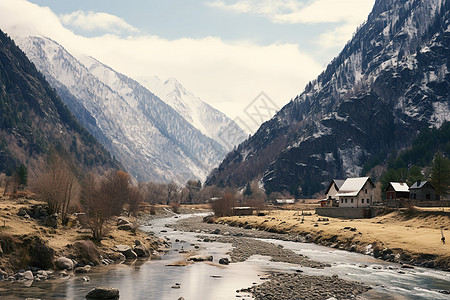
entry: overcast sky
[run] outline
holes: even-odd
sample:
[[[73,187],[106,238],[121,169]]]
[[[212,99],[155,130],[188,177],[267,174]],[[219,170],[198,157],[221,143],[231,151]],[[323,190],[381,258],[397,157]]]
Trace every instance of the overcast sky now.
[[[280,108],[302,91],[307,83],[318,75],[332,58],[336,56],[350,38],[358,26],[367,19],[375,0],[167,0],[162,1],[142,0],[0,0],[0,28],[11,36],[40,35],[54,39],[71,52],[90,55],[130,77],[156,75],[162,79],[174,77],[188,89],[206,102],[219,109],[231,117],[241,120],[254,130],[256,125],[250,124],[242,112],[262,91]]]

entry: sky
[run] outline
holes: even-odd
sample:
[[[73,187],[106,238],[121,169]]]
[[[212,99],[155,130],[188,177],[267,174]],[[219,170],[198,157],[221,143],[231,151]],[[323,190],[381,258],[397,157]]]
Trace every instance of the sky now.
[[[0,0],[0,28],[13,38],[30,35],[40,35],[54,39],[72,53],[91,55],[116,70],[132,78],[156,75],[163,80],[173,76],[186,88],[209,104],[225,113],[249,132],[253,132],[259,124],[302,92],[307,83],[315,78],[340,51],[359,25],[365,21],[376,0],[166,0],[162,1],[146,0]],[[251,108],[257,108],[260,102],[271,103],[272,109],[264,117],[252,118]]]

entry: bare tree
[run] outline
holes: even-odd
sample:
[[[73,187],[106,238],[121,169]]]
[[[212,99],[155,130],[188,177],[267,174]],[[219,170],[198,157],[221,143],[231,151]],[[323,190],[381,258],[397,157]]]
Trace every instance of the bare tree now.
[[[217,200],[212,203],[212,208],[214,212],[215,216],[220,217],[227,216],[231,216],[233,213],[233,208],[236,204],[236,199],[234,194],[229,192],[228,192],[224,194],[222,198]]]
[[[152,204],[162,203],[166,203],[168,198],[166,185],[152,182],[147,182],[149,183],[141,183],[140,182],[139,187],[143,196],[143,201]]]
[[[177,199],[181,190],[181,189],[176,183],[172,182],[170,183],[168,183],[166,187],[167,191],[167,205],[168,205],[173,201]]]
[[[46,202],[47,202],[50,214],[59,213],[61,216],[62,225],[67,225],[69,219],[68,214],[70,206],[79,197],[79,183],[69,163],[58,154],[54,154],[49,159],[50,163],[46,171],[41,174],[37,182],[36,191],[39,198]]]
[[[91,229],[94,239],[99,241],[104,235],[108,221],[114,216],[118,215],[122,212],[123,206],[130,198],[129,177],[125,172],[119,171],[116,173],[110,172],[107,176],[100,181],[93,175],[89,174],[83,182],[83,185],[80,202],[85,212],[85,216],[83,221],[87,227]]]
[[[140,204],[143,202],[143,198],[139,188],[137,187],[131,187],[129,188],[128,207],[128,216],[132,215],[132,216],[136,217],[140,207]]]

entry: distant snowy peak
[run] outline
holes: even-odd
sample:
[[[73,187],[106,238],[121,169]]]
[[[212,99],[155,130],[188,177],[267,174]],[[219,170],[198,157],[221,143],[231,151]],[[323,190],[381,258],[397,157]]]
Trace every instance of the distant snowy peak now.
[[[166,80],[162,80],[156,76],[144,76],[136,78],[138,81],[164,101],[179,113],[187,121],[202,132],[204,134],[213,139],[229,150],[246,139],[247,135],[236,123],[221,112],[203,101],[185,88],[175,78],[171,77]]]

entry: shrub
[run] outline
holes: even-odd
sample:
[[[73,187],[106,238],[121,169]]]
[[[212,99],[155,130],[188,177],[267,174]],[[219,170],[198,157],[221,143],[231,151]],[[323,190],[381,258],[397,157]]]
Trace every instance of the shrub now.
[[[233,207],[235,206],[236,202],[235,196],[231,193],[225,193],[223,197],[219,199],[212,203],[212,208],[214,212],[215,216],[220,217],[227,216],[231,216],[233,213]]]
[[[2,249],[4,254],[9,254],[15,251],[17,247],[17,242],[15,238],[10,234],[2,232],[0,232],[0,243],[1,249]]]
[[[97,265],[100,263],[100,253],[98,249],[94,243],[90,240],[84,240],[82,241],[76,241],[73,245],[73,258],[79,262],[86,265],[90,263],[94,263],[92,264]]]
[[[30,266],[37,267],[43,269],[52,269],[54,266],[54,250],[50,247],[46,245],[39,239],[35,239],[35,241],[29,245],[28,249],[28,253],[30,258]]]
[[[173,212],[179,214],[179,210],[181,205],[179,204],[181,203],[176,202],[172,202],[171,201],[170,206]]]

